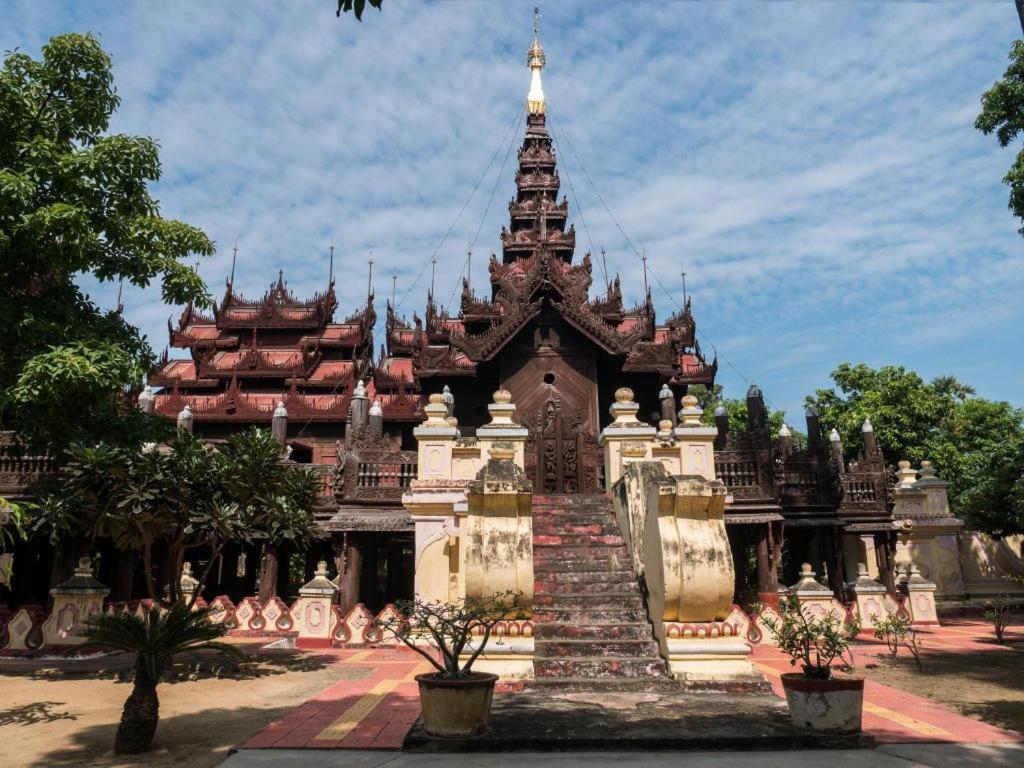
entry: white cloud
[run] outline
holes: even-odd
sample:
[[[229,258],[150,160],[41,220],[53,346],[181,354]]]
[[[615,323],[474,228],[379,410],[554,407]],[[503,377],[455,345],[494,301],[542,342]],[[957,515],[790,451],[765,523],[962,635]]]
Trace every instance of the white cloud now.
[[[571,178],[596,247],[607,246],[609,266],[623,273],[630,300],[639,299],[642,282],[637,263],[564,140],[568,137],[607,204],[678,300],[680,264],[685,263],[701,331],[774,402],[792,412],[840,360],[907,364],[927,376],[954,372],[989,396],[1021,401],[1022,248],[1000,179],[1012,156],[972,128],[980,92],[1001,74],[1015,23],[1011,4],[816,3],[627,5],[580,2],[546,7],[543,34],[549,65],[544,81],[555,117],[565,194]],[[292,288],[304,294],[324,287],[329,236],[337,241],[342,313],[362,301],[368,253],[375,252],[378,298],[390,295],[390,269],[398,269],[401,296],[462,207],[522,102],[529,81],[525,63],[532,3],[443,2],[413,5],[390,1],[361,24],[336,16],[325,0],[288,3],[64,4],[34,0],[0,7],[0,45],[35,52],[51,33],[94,30],[112,55],[123,104],[113,128],[158,137],[166,175],[157,188],[165,213],[200,225],[218,242],[219,253],[200,268],[219,294],[237,237],[241,242],[237,284],[249,294],[261,293],[282,266]],[[493,167],[440,253],[438,295],[447,300],[494,183]],[[474,257],[474,283],[481,287],[513,187],[511,163],[499,183]],[[167,314],[152,291],[127,293],[126,312],[162,348]],[[742,378],[722,363],[722,382],[741,395]],[[575,202],[571,200],[581,253],[589,245]],[[656,286],[654,297],[663,318],[674,308]],[[423,281],[402,309],[422,306]],[[114,287],[89,289],[112,304]]]

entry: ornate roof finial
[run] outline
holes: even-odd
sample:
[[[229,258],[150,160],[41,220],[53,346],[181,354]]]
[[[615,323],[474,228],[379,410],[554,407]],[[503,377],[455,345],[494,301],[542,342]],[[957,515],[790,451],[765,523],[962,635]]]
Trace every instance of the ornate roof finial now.
[[[541,15],[538,7],[534,7],[534,37],[533,44],[528,52],[528,65],[532,72],[531,84],[527,99],[527,113],[532,114],[546,114],[546,103],[541,80],[541,71],[546,63],[546,57],[539,41],[539,27]]]

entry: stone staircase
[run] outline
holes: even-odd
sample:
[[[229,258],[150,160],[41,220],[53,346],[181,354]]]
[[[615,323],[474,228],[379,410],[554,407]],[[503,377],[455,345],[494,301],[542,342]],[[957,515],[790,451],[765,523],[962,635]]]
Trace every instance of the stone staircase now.
[[[678,683],[670,677],[654,636],[638,581],[634,575],[610,498],[604,495],[533,496],[534,617],[534,681],[530,687],[563,691],[642,691],[678,688]]]

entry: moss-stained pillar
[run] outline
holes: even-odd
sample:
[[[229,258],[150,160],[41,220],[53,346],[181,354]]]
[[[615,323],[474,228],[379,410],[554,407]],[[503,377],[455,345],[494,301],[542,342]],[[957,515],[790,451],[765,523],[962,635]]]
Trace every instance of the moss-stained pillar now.
[[[465,550],[465,593],[467,598],[488,596],[509,591],[520,592],[523,607],[532,607],[533,585],[532,521],[531,511],[532,487],[523,470],[515,461],[515,448],[511,442],[495,442],[491,446],[489,459],[469,486],[467,515],[461,526],[461,543]]]

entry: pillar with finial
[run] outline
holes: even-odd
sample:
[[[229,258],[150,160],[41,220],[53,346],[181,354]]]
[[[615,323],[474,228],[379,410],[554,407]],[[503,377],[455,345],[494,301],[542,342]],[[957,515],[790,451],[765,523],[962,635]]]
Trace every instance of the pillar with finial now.
[[[286,444],[287,440],[288,418],[288,413],[282,400],[278,402],[272,416],[272,434],[282,446]]]
[[[791,430],[785,422],[783,422],[778,433],[779,441],[779,449],[782,456],[787,457],[793,453],[793,439]]]
[[[450,417],[454,416],[455,399],[450,388],[447,384],[443,386],[442,391],[443,401],[446,407],[449,418]]]
[[[350,405],[349,422],[346,431],[346,439],[349,444],[368,423],[369,413],[369,400],[364,382],[360,379],[355,387]]]
[[[728,444],[729,426],[729,419],[727,410],[724,405],[719,405],[714,410],[713,415],[717,430],[717,434],[715,440],[715,446],[716,450],[724,450]]]
[[[371,438],[380,438],[383,434],[384,416],[382,406],[379,399],[375,399],[369,411],[369,432]]]
[[[179,434],[184,433],[193,433],[193,428],[194,418],[189,405],[186,404],[178,414],[176,422]]]
[[[865,458],[871,458],[878,455],[878,446],[872,423],[868,416],[864,421],[861,428],[862,438],[864,446],[864,454]]]
[[[837,471],[841,473],[845,472],[845,465],[842,446],[841,437],[837,429],[833,428],[830,433],[829,437],[833,461],[836,467]]]
[[[807,443],[808,451],[813,453],[820,449],[821,445],[821,434],[818,410],[813,406],[808,406],[805,410],[805,416],[807,427]]]
[[[674,428],[676,423],[675,402],[675,396],[671,389],[667,384],[663,384],[658,395],[660,403],[661,420],[669,420]]]
[[[154,413],[155,407],[155,402],[156,398],[151,386],[146,385],[138,397],[138,407],[141,412],[150,414]]]
[[[748,431],[754,431],[766,429],[767,424],[767,413],[762,392],[756,383],[751,383],[746,393],[747,413],[747,427]]]

